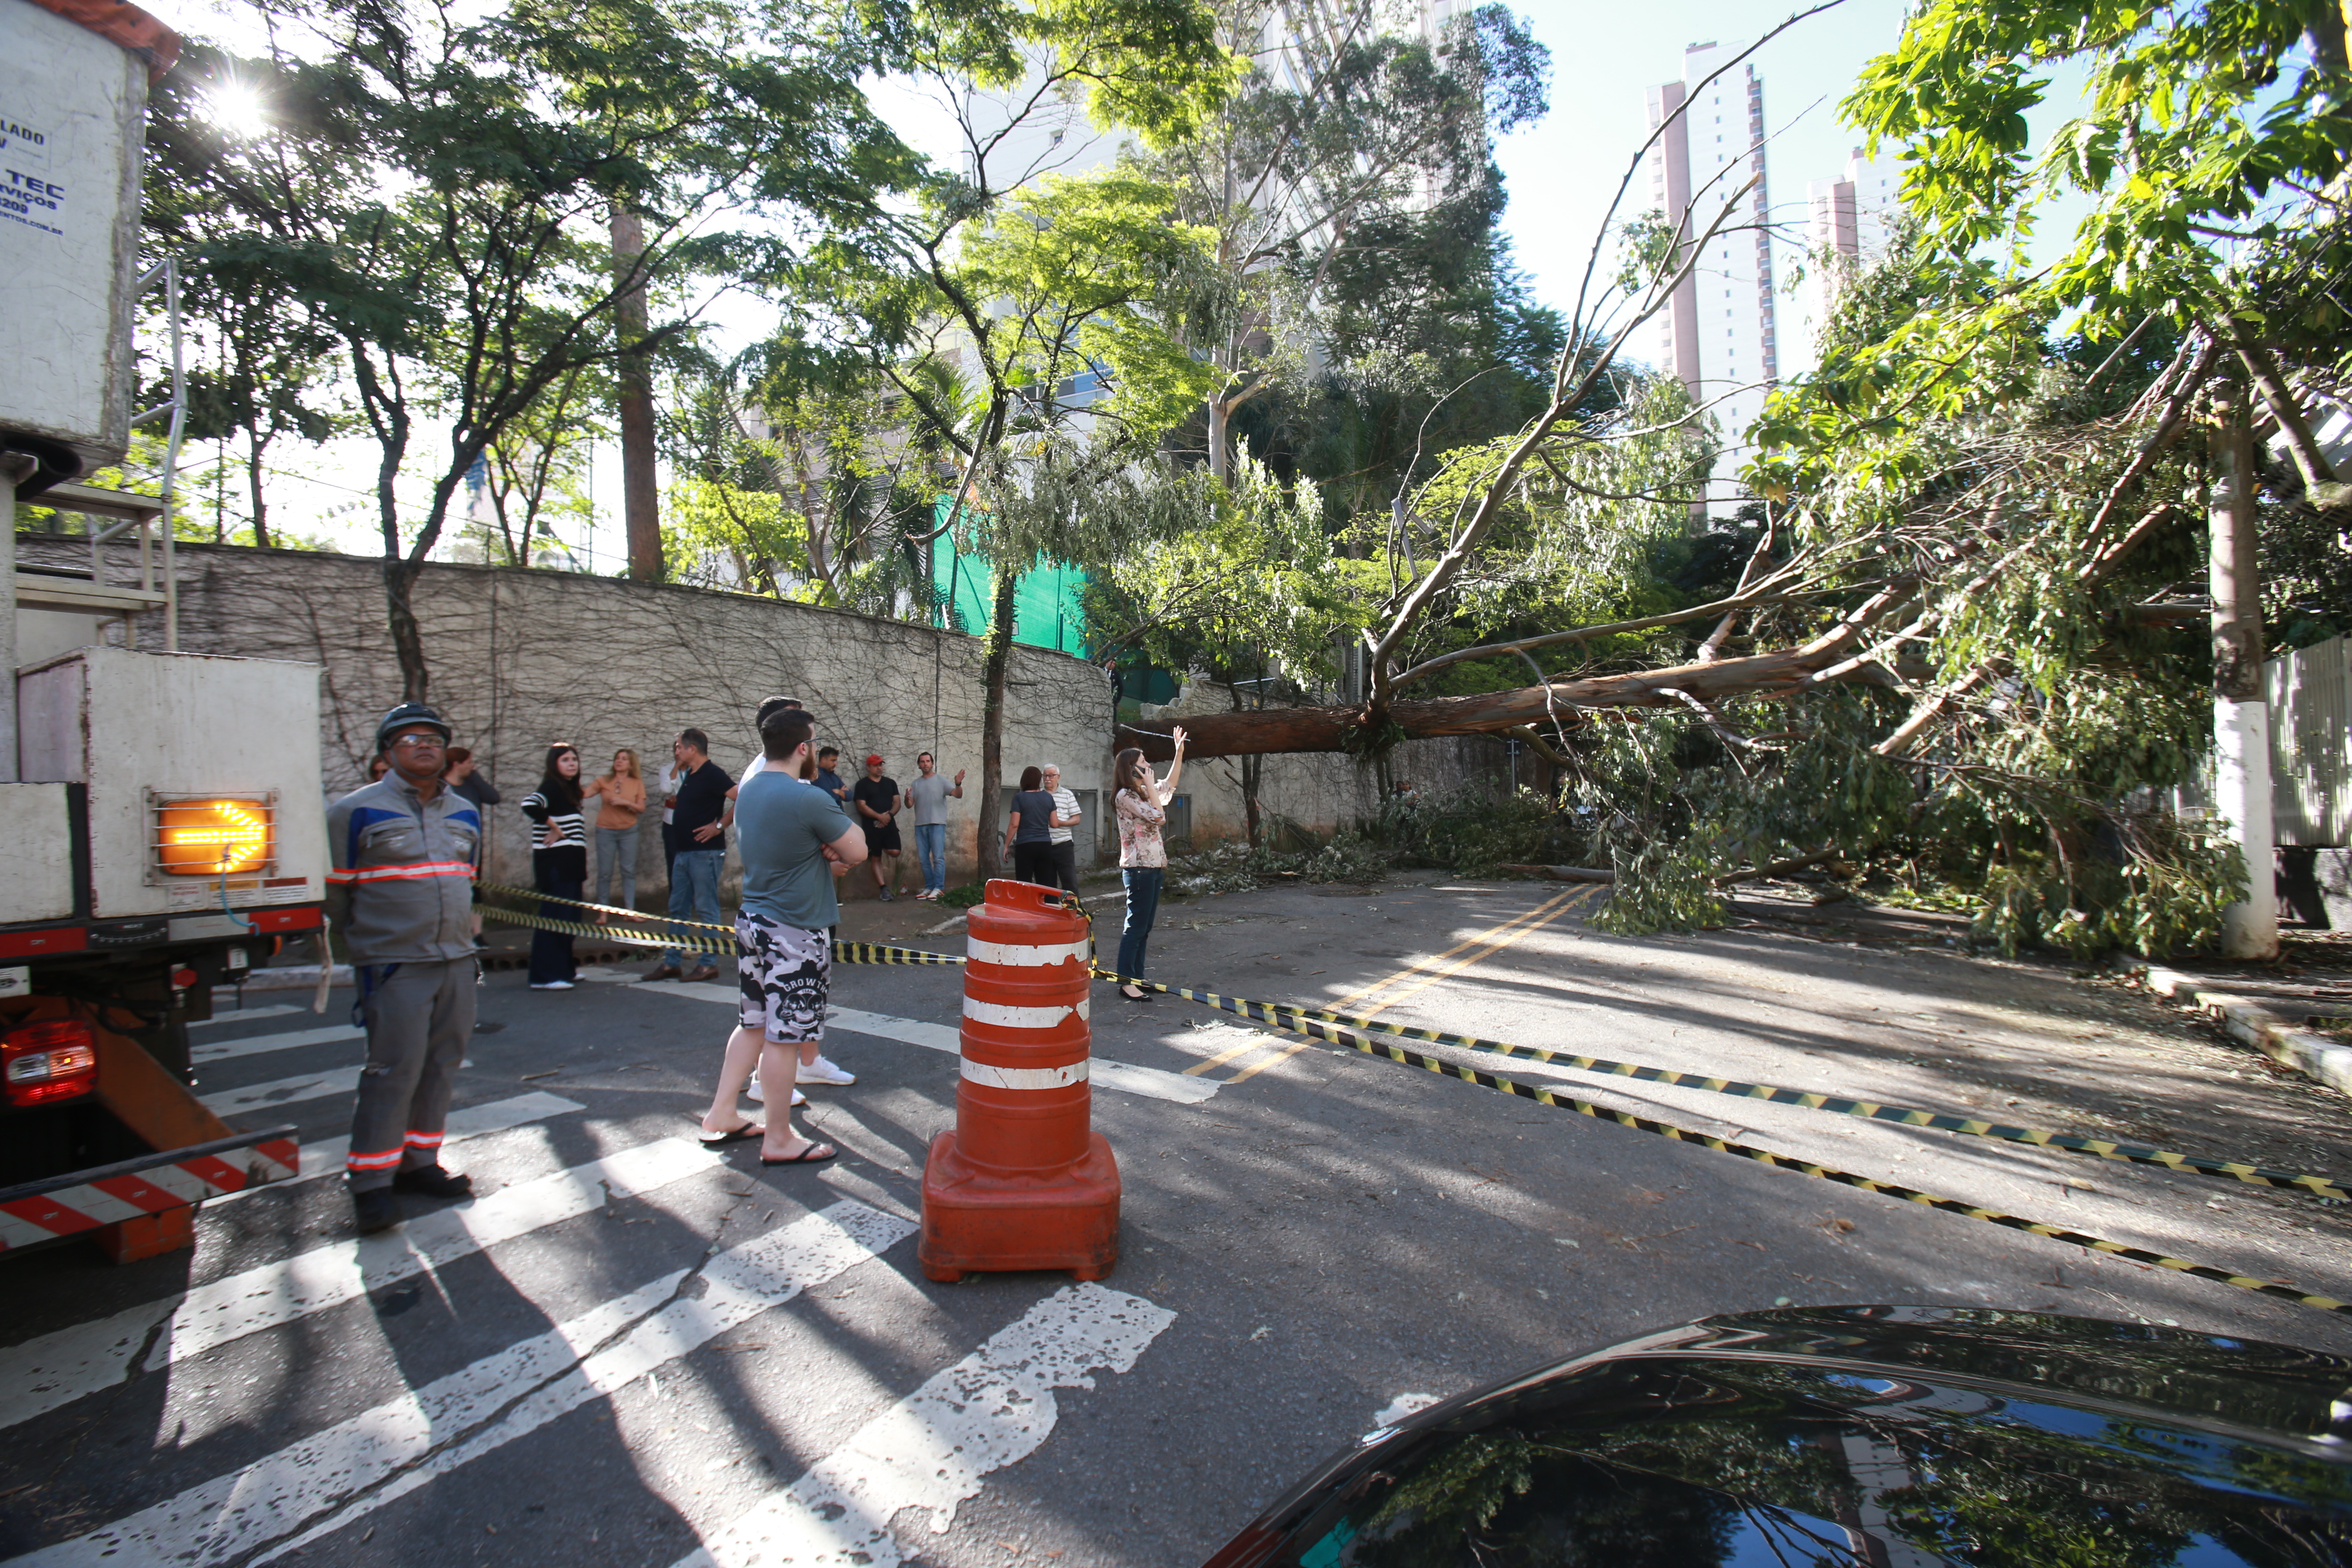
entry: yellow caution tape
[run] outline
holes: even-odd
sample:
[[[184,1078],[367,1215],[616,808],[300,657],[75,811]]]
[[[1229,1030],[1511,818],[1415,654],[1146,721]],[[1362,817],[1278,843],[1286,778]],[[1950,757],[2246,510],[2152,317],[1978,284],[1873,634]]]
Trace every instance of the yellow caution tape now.
[[[679,951],[733,959],[740,950],[731,928],[713,926],[706,922],[679,921],[684,934],[672,935],[655,931],[641,935],[606,926],[563,920],[484,904],[478,910],[486,920],[571,936],[655,950]],[[963,957],[881,944],[835,940],[831,948],[835,963],[926,965],[961,965]],[[723,938],[704,933],[719,931],[728,932]],[[555,902],[580,902],[550,899]]]
[[[1166,986],[1147,981],[1126,981],[1097,968],[1097,974],[1172,994],[1285,1029],[1284,1018],[1299,1018],[1384,1036],[1498,1055],[1522,1057],[1546,1065],[1876,1121],[2017,1142],[2112,1161],[2148,1164],[2280,1189],[2298,1190],[2341,1202],[2352,1195],[2332,1177],[2199,1156],[2133,1143],[2094,1139],[1905,1107],[1717,1078],[1381,1022],[1333,1012]]]
[[[1519,1082],[1399,1047],[1380,1044],[1349,1029],[1310,1018],[1303,1009],[1268,1010],[1257,1019],[1283,1031],[1337,1045],[1558,1109],[1820,1179],[2056,1240],[2102,1253],[2233,1286],[2335,1313],[2352,1315],[2352,1304],[2302,1290],[2291,1285],[2245,1276],[1825,1166],[1590,1102],[1561,1092]],[[1138,985],[1249,1017],[1239,1000],[1155,984],[1097,968],[1096,973],[1118,984]]]

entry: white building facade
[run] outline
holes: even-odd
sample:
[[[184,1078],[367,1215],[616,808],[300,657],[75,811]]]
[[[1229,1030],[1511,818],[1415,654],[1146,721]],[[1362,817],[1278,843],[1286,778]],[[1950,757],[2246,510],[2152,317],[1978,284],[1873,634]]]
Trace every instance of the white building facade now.
[[[1825,324],[1840,290],[1855,272],[1883,253],[1900,199],[1900,164],[1868,158],[1861,149],[1854,149],[1841,179],[1810,182],[1807,190],[1809,218],[1807,241],[1810,261],[1804,303],[1810,335],[1816,337]]]
[[[1769,216],[1762,80],[1750,62],[1723,68],[1739,49],[1709,42],[1686,48],[1683,78],[1649,89],[1649,125],[1661,132],[1648,161],[1650,203],[1695,243],[1712,229],[1694,268],[1661,315],[1660,364],[1679,378],[1696,402],[1709,408],[1727,440],[1707,495],[1711,507],[1737,498],[1733,476],[1748,456],[1743,438],[1780,373]]]

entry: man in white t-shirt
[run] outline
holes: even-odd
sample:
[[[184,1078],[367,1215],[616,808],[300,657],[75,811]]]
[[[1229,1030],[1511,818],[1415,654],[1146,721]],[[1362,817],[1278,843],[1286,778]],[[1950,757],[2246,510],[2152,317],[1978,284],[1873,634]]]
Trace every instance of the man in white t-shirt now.
[[[1061,786],[1061,772],[1056,764],[1047,763],[1041,769],[1042,789],[1055,797],[1055,809],[1049,824],[1050,852],[1061,889],[1074,893],[1078,890],[1076,873],[1074,830],[1083,816],[1075,793]]]

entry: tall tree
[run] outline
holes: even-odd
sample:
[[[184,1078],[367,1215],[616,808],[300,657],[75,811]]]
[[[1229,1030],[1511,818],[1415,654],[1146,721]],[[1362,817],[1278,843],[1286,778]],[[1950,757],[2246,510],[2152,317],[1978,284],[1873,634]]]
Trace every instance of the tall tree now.
[[[425,6],[301,7],[289,19],[310,35],[241,68],[274,110],[270,154],[167,142],[194,155],[155,177],[180,181],[322,321],[341,338],[360,422],[374,440],[387,618],[407,698],[427,696],[430,667],[410,597],[423,563],[445,532],[454,498],[484,452],[566,376],[680,342],[693,323],[688,282],[704,276],[779,279],[792,254],[782,234],[859,233],[877,217],[881,192],[912,173],[912,161],[868,110],[856,76],[876,58],[869,37],[828,12],[780,6],[755,13],[698,0],[605,0],[586,9],[521,0],[471,21]],[[614,273],[604,218],[616,201],[642,219],[646,243],[635,268]],[[667,313],[635,340],[617,331],[622,301],[644,289]],[[409,465],[420,464],[427,496],[404,523],[397,486]]]
[[[1348,363],[1363,358],[1368,340],[1426,339],[1428,327],[1454,314],[1465,282],[1475,288],[1501,200],[1489,140],[1544,113],[1548,55],[1504,5],[1486,5],[1415,33],[1387,29],[1381,7],[1365,2],[1297,7],[1259,0],[1215,0],[1217,40],[1246,66],[1237,87],[1192,134],[1140,156],[1140,167],[1178,192],[1181,217],[1214,234],[1213,284],[1187,341],[1216,374],[1201,406],[1201,441],[1213,474],[1229,473],[1235,416],[1286,384],[1301,391],[1319,353]],[[1418,314],[1417,331],[1399,334],[1396,314]]]

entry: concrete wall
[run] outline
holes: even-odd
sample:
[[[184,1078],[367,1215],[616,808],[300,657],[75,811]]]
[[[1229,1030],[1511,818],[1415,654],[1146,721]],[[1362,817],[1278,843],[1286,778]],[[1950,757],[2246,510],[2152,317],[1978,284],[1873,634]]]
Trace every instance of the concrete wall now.
[[[820,739],[844,750],[846,777],[870,751],[902,784],[916,776],[915,753],[933,750],[945,774],[969,770],[965,799],[951,803],[950,885],[971,879],[977,863],[983,646],[978,638],[899,622],[737,594],[541,571],[441,563],[425,566],[413,595],[431,671],[431,695],[508,801],[491,813],[489,877],[520,886],[530,882],[528,825],[514,804],[535,786],[550,741],[577,744],[589,772],[603,773],[617,746],[635,747],[651,777],[667,759],[671,737],[690,724],[711,735],[715,759],[734,774],[756,744],[751,714],[767,695],[796,696],[818,717]],[[178,545],[181,642],[184,651],[304,660],[323,666],[320,750],[330,798],[362,781],[377,720],[400,699],[400,677],[385,628],[381,564],[367,557],[185,543]],[[1028,763],[1059,763],[1067,786],[1098,807],[1108,778],[1114,727],[1109,684],[1097,668],[1057,653],[1017,646],[1009,675],[1004,786]],[[1377,771],[1346,755],[1268,757],[1260,793],[1264,807],[1325,835],[1377,811]],[[1503,787],[1509,754],[1503,741],[1475,737],[1407,742],[1391,755],[1390,776],[1427,795]],[[1246,821],[1234,760],[1191,763],[1181,786],[1191,800],[1195,841],[1244,837]],[[81,539],[25,533],[16,542],[26,564],[86,569],[89,547]],[[667,894],[656,815],[650,811],[637,847],[639,903]],[[1155,719],[1230,709],[1226,689],[1195,680]],[[1097,814],[1093,828],[1078,833],[1081,865],[1116,866],[1116,843]],[[260,714],[231,745],[296,744]],[[113,581],[132,579],[136,548],[110,545]],[[58,616],[50,640],[83,641],[80,625]],[[845,879],[845,894],[870,898],[872,879],[861,870]],[[160,616],[151,616],[140,646],[160,645]]]
[[[492,813],[488,873],[494,880],[530,884],[529,825],[513,805],[536,785],[549,741],[576,743],[589,770],[604,772],[615,747],[635,747],[651,776],[667,759],[671,737],[690,724],[709,733],[716,760],[733,774],[756,745],[752,712],[768,695],[797,696],[819,719],[819,736],[856,758],[878,751],[902,784],[916,776],[915,753],[933,750],[945,773],[971,770],[965,800],[951,803],[950,883],[970,879],[977,857],[982,645],[975,638],[898,622],[734,594],[537,571],[433,563],[425,567],[413,595],[431,671],[431,695],[508,800]],[[377,719],[400,699],[400,677],[385,626],[381,565],[368,557],[184,543],[178,547],[181,642],[184,650],[304,660],[322,665],[322,721],[316,738],[331,797],[362,781]],[[1008,678],[1007,766],[1043,757],[1060,762],[1071,788],[1097,790],[1108,776],[1112,695],[1100,670],[1060,654],[1017,647]],[[87,566],[85,542],[29,533],[16,540],[26,564]],[[638,842],[639,902],[666,890],[655,813]],[[260,713],[227,746],[302,743]],[[854,896],[872,896],[872,880],[861,871],[846,879]],[[124,551],[111,574],[127,581],[136,559]],[[159,616],[140,642],[160,645]]]
[[[1342,753],[1275,755],[1265,759],[1259,791],[1262,814],[1278,814],[1323,837],[1376,815],[1380,805],[1379,772],[1373,763]],[[1513,763],[1508,742],[1476,735],[1406,742],[1389,754],[1391,785],[1410,788],[1426,798],[1449,795],[1468,789],[1500,792],[1507,788]],[[1210,758],[1187,762],[1178,792],[1189,797],[1192,836],[1197,843],[1246,837],[1246,816],[1239,758]],[[1169,704],[1146,707],[1142,721],[1156,729],[1184,721],[1188,715],[1229,711],[1233,705],[1229,688],[1195,679]],[[1520,775],[1542,788],[1549,774],[1531,754],[1519,758]]]

